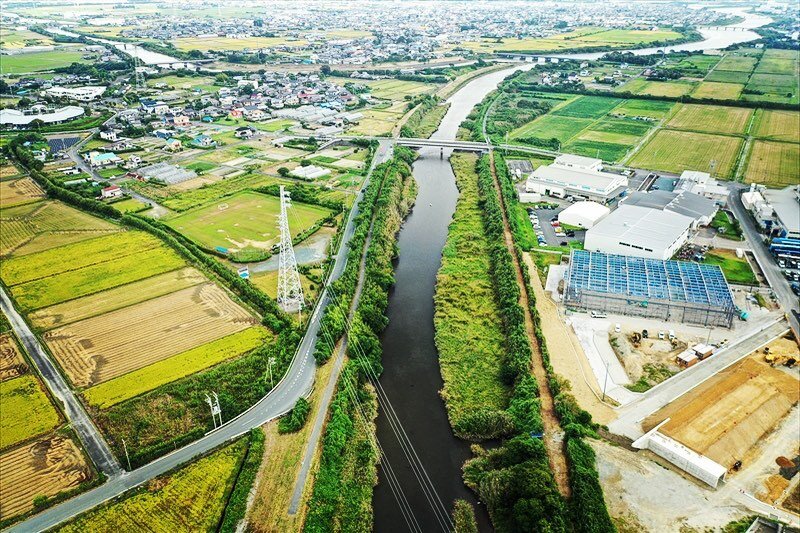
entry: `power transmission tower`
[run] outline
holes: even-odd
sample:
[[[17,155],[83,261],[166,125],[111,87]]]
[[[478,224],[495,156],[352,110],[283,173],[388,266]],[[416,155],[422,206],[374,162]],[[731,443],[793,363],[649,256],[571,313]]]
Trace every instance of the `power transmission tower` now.
[[[280,186],[280,215],[279,219],[280,239],[279,264],[278,295],[278,304],[285,312],[290,313],[296,312],[301,313],[303,305],[303,298],[302,287],[293,248],[292,238],[289,226],[287,209],[291,206],[290,194],[284,190],[284,186]]]

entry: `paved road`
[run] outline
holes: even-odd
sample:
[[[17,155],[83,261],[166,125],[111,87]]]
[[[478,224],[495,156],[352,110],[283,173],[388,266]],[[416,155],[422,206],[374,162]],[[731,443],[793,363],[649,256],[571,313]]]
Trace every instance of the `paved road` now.
[[[349,242],[354,232],[354,219],[358,212],[356,204],[351,210],[330,277],[313,313],[307,329],[288,371],[284,377],[271,392],[248,410],[227,422],[218,429],[208,433],[205,437],[133,471],[112,477],[107,483],[77,496],[13,526],[7,531],[17,533],[45,530],[101,504],[239,436],[291,410],[298,398],[308,396],[314,384],[316,366],[313,354],[319,329],[321,314],[328,302],[327,285],[339,278],[344,268],[349,250]],[[391,145],[390,139],[383,139],[378,154],[384,158]],[[3,293],[3,308],[4,312],[7,299]],[[92,422],[83,414],[87,423]]]
[[[309,473],[327,415],[329,405],[332,399],[333,395],[343,363],[347,347],[348,339],[346,333],[338,347],[334,362],[334,366],[314,418],[314,425],[305,450],[288,511],[292,515],[296,513],[300,504]],[[361,190],[354,205],[361,201],[364,191],[367,187],[375,166],[388,160],[393,154],[393,141],[385,140],[380,144]],[[364,265],[372,231],[371,227],[364,246],[359,269],[359,276],[347,319],[352,321],[354,312],[358,305],[363,287],[364,279]],[[324,296],[328,298],[328,292],[326,287]]]
[[[793,294],[789,283],[782,274],[780,269],[764,243],[763,236],[759,233],[751,216],[745,209],[741,201],[740,193],[744,190],[746,186],[736,183],[731,183],[730,187],[729,204],[742,229],[755,257],[761,268],[770,286],[775,293],[781,305],[788,315],[789,323],[795,334],[796,338],[800,339],[800,322],[791,311],[796,310],[800,311],[800,304],[797,297]]]
[[[65,380],[58,371],[55,365],[27,324],[13,306],[8,294],[0,286],[0,306],[7,317],[15,333],[22,343],[55,398],[61,402],[67,418],[76,432],[90,458],[97,468],[107,476],[112,477],[118,475],[121,471],[120,466],[103,438],[87,414],[79,400],[75,397]]]
[[[712,357],[680,373],[643,394],[639,399],[618,409],[619,417],[609,425],[609,429],[614,433],[626,436],[634,440],[642,435],[641,421],[645,418],[734,363],[778,337],[782,336],[788,331],[787,322],[780,320],[712,356]]]

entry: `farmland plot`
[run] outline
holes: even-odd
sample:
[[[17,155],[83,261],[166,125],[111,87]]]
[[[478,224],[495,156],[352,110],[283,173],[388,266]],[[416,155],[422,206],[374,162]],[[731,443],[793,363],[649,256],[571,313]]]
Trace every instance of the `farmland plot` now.
[[[740,56],[728,54],[723,58],[715,68],[715,70],[745,72],[751,72],[758,61],[757,57]]]
[[[674,105],[672,102],[653,100],[629,99],[624,102],[610,112],[611,115],[621,115],[632,118],[637,117],[642,117],[654,119],[660,119],[667,115]]]
[[[692,96],[696,98],[711,98],[716,99],[737,100],[744,87],[743,84],[706,81],[702,81],[693,92]]]
[[[5,381],[19,376],[23,374],[27,371],[27,366],[20,352],[16,342],[12,335],[7,333],[0,336],[0,381]]]
[[[227,294],[213,283],[205,283],[50,331],[44,337],[51,350],[72,382],[79,387],[91,386],[157,362],[207,342],[215,340],[257,324],[257,320],[229,298]]]
[[[754,141],[745,174],[745,181],[749,183],[758,183],[773,187],[784,187],[790,185],[796,185],[800,179],[800,144],[766,141]]]
[[[671,130],[660,130],[626,163],[631,167],[679,173],[686,170],[710,171],[712,163],[715,162],[714,173],[720,177],[725,178],[730,177],[733,167],[742,144],[742,138]]]
[[[226,497],[232,487],[239,462],[246,450],[245,441],[240,440],[169,475],[154,480],[143,490],[117,503],[89,511],[57,530],[61,533],[82,533],[88,531],[99,533],[115,533],[131,531],[147,531],[177,533],[216,530],[226,504]]]
[[[33,509],[33,499],[37,496],[51,497],[63,491],[75,488],[92,477],[91,470],[79,448],[72,439],[61,436],[53,436],[16,448],[0,455],[0,521]]]
[[[3,411],[0,421],[0,450],[42,434],[55,428],[60,422],[59,413],[55,410],[37,378],[31,374],[27,374],[0,383],[0,401]]]
[[[753,135],[757,137],[771,140],[797,142],[800,141],[800,112],[787,110],[776,110],[758,109],[756,113],[755,125]]]
[[[202,283],[207,280],[200,272],[193,268],[188,267],[157,275],[145,279],[81,298],[72,300],[36,311],[29,315],[30,322],[35,326],[45,330],[96,316],[198,284]]]
[[[686,104],[681,104],[666,126],[675,129],[712,133],[727,134],[739,134],[743,133],[752,114],[752,109],[734,107]]]
[[[582,96],[552,112],[554,114],[578,118],[598,118],[602,117],[623,101],[621,99],[589,96]]]
[[[27,177],[22,177],[24,178],[5,180],[0,181],[0,208],[5,207],[9,207],[42,199],[44,197],[44,193],[32,179]]]

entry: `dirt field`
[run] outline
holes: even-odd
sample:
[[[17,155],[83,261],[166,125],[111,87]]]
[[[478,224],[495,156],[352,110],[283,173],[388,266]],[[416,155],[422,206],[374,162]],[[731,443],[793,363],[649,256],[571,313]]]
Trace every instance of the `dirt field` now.
[[[0,520],[25,512],[33,508],[33,500],[37,495],[52,496],[62,491],[75,487],[90,478],[91,472],[76,444],[69,438],[57,436],[43,439],[10,451],[0,456]]]
[[[579,342],[572,329],[567,327],[558,315],[556,304],[547,296],[538,280],[538,272],[529,255],[524,255],[531,277],[531,281],[536,299],[536,306],[541,318],[541,325],[546,338],[551,361],[555,372],[569,381],[571,385],[571,391],[581,406],[593,415],[594,420],[602,424],[606,424],[616,418],[612,408],[598,399],[601,389],[597,383]]]
[[[194,268],[187,267],[181,269],[150,277],[140,281],[124,285],[85,297],[72,300],[36,311],[28,315],[33,325],[44,330],[50,329],[89,318],[157,297],[204,282],[206,278]]]
[[[629,377],[634,384],[630,388],[636,392],[642,392],[663,381],[681,370],[675,363],[675,357],[689,346],[681,339],[673,346],[669,340],[658,340],[656,330],[650,333],[652,337],[640,340],[638,344],[634,342],[631,331],[623,330],[620,334],[609,332],[609,342]],[[694,341],[700,342],[700,339],[691,339]]]
[[[8,207],[33,201],[44,197],[44,193],[32,179],[26,177],[15,180],[6,180],[0,181],[0,207]]]
[[[19,376],[27,371],[27,366],[13,337],[9,334],[0,335],[0,382]]]
[[[205,283],[79,322],[49,332],[43,337],[73,383],[79,387],[94,385],[177,354],[199,345],[247,328],[257,323],[256,319],[229,298],[224,291],[212,283]]]
[[[800,399],[797,375],[770,366],[763,362],[763,354],[752,355],[719,374],[646,419],[642,426],[647,431],[665,419],[671,419],[660,431],[724,466],[731,467],[735,461],[743,459],[750,448],[772,429]]]

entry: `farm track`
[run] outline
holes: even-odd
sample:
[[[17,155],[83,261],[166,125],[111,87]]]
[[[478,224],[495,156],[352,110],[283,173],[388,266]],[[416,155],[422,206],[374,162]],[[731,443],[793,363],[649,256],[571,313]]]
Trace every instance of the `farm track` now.
[[[190,349],[255,325],[258,321],[229,297],[222,289],[209,282],[78,322],[46,333],[44,339],[76,387],[84,387],[94,385],[143,367]]]
[[[501,201],[505,244],[512,258],[520,291],[520,305],[523,309],[526,329],[532,350],[531,369],[538,383],[541,416],[544,428],[543,442],[547,452],[549,464],[560,493],[566,498],[570,498],[571,490],[569,482],[568,465],[565,453],[563,439],[563,432],[555,411],[553,397],[539,344],[534,333],[534,324],[530,309],[527,288],[519,261],[516,253],[514,240],[509,224],[499,181],[496,172],[494,153],[490,152],[491,169],[496,192]]]

